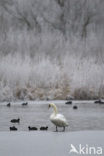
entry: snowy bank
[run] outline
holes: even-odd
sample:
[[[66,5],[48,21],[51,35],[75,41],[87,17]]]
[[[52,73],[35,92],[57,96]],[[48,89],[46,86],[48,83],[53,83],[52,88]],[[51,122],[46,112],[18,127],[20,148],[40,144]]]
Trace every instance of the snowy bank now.
[[[66,133],[60,132],[59,133],[53,132],[0,132],[0,155],[5,156],[67,156],[72,155],[74,154],[69,154],[70,150],[70,145],[73,144],[77,149],[80,143],[82,146],[86,146],[86,144],[89,146],[94,146],[95,148],[100,147],[104,148],[103,147],[104,143],[104,131],[82,131],[80,132],[64,132]]]

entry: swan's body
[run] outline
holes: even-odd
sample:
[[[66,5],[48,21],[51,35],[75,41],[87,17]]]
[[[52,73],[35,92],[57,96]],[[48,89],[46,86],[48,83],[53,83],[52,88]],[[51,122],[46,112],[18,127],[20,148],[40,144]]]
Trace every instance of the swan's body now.
[[[57,108],[55,104],[51,103],[50,105],[49,103],[49,107],[53,107],[54,111],[51,115],[50,118],[51,122],[56,126],[56,130],[57,132],[57,127],[63,127],[63,131],[65,131],[65,127],[68,126],[68,123],[65,117],[63,116],[65,115],[59,114],[58,113]]]

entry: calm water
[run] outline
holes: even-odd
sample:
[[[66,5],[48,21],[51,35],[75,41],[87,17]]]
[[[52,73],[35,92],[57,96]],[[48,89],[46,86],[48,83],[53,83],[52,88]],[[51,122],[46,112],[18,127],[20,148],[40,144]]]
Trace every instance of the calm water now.
[[[48,105],[49,101],[48,102],[43,101],[38,102],[34,101],[35,102],[29,102],[28,106],[22,106],[21,104],[22,102],[11,103],[11,107],[10,108],[5,105],[8,103],[0,103],[0,131],[9,131],[9,127],[15,125],[18,129],[18,131],[28,131],[28,126],[35,126],[38,128],[40,128],[42,126],[47,126],[49,127],[49,131],[53,131],[55,130],[55,126],[50,122],[49,117],[52,112],[52,108],[48,109]],[[69,127],[66,128],[66,131],[70,131],[89,130],[104,130],[104,105],[95,104],[91,101],[92,102],[84,101],[77,101],[72,103],[74,104],[72,105],[65,105],[65,101],[54,101],[56,104],[60,113],[64,114],[67,119],[69,123]],[[9,121],[14,118],[18,118],[19,117],[20,119],[20,124],[14,124]],[[77,110],[73,110],[73,105],[79,106]],[[61,131],[61,128],[58,129]]]

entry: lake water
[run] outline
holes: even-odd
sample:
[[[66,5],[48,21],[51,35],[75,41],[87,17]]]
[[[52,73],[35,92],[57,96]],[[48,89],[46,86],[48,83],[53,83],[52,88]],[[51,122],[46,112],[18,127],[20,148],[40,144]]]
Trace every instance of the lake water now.
[[[22,102],[11,102],[11,106],[10,108],[5,105],[9,102],[0,103],[0,131],[9,131],[9,127],[12,126],[16,126],[18,129],[18,131],[28,131],[28,126],[35,126],[38,128],[40,128],[42,126],[47,126],[49,127],[48,131],[53,131],[55,130],[55,126],[50,122],[49,117],[53,110],[51,109],[53,108],[48,109],[48,103],[51,103],[48,101],[31,101],[33,102],[28,102],[28,106],[21,106]],[[104,130],[104,105],[94,104],[94,102],[92,101],[74,101],[72,105],[67,105],[66,106],[65,101],[52,101],[57,104],[58,110],[59,112],[63,114],[67,118],[69,125],[70,126],[66,128],[66,131],[94,130]],[[14,118],[20,118],[20,124],[16,123],[14,124],[9,121]],[[74,104],[78,106],[78,109],[76,110],[73,109]],[[60,131],[63,129],[59,128],[59,132]]]
[[[58,133],[47,131],[49,132],[42,132],[39,131],[35,132],[0,132],[0,155],[3,156],[76,156],[81,155],[80,156],[84,155],[91,156],[95,155],[95,156],[101,155],[99,156],[104,156],[104,131],[89,131],[71,132],[67,132],[63,133],[59,132]],[[82,154],[79,153],[80,151],[79,146],[81,144],[83,148],[84,147],[86,148],[86,143],[89,150],[90,147],[94,147],[95,149],[95,154],[93,152],[86,154],[86,149],[84,149],[84,154],[80,153]],[[71,145],[72,143],[77,150],[79,154],[74,153],[69,151],[73,148],[71,148]],[[97,154],[97,147],[98,147],[102,148],[102,152],[101,154]]]

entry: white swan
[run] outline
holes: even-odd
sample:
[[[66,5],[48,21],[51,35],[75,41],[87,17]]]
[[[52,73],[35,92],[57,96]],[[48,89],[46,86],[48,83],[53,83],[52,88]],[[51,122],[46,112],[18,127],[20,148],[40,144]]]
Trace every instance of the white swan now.
[[[53,107],[54,111],[51,115],[50,118],[51,121],[54,125],[55,123],[56,129],[56,131],[58,131],[57,127],[63,127],[63,131],[65,131],[65,127],[68,126],[68,123],[64,116],[62,114],[58,114],[57,108],[55,104],[54,103],[50,103],[52,104],[49,104],[49,108],[52,107]]]

